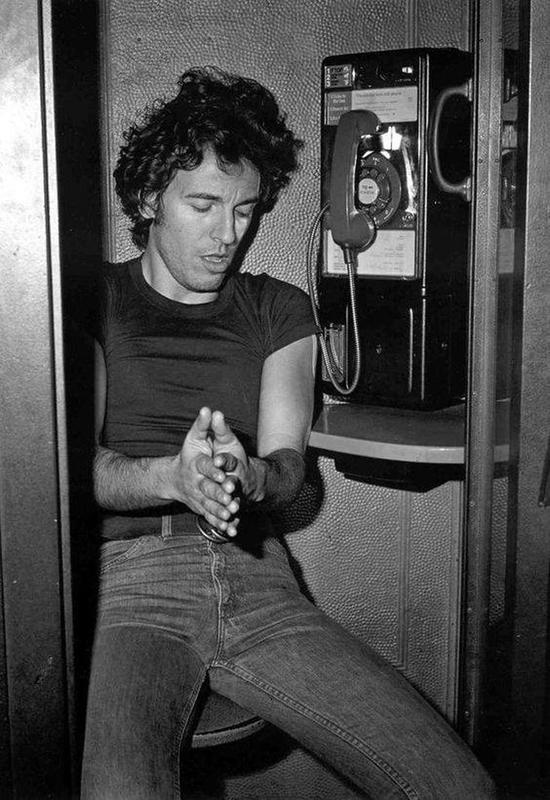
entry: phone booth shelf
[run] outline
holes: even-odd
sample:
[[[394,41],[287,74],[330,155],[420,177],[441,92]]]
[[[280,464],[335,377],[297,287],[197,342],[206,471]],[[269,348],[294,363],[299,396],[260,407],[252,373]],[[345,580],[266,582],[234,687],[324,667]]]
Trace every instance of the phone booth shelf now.
[[[335,468],[349,478],[374,484],[415,491],[427,491],[451,480],[462,480],[464,476],[465,456],[465,405],[461,404],[434,411],[420,411],[343,403],[324,404],[311,432],[309,447],[323,452],[334,459]],[[495,442],[495,464],[503,469],[509,459],[508,432],[509,402],[506,398],[497,402]]]

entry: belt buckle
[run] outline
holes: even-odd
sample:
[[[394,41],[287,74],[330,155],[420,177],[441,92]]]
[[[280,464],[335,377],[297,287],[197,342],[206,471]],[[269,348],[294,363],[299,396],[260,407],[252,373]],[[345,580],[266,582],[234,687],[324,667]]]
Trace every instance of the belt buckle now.
[[[211,525],[203,518],[199,516],[196,516],[196,521],[197,527],[202,536],[213,543],[223,544],[230,542],[231,538]]]

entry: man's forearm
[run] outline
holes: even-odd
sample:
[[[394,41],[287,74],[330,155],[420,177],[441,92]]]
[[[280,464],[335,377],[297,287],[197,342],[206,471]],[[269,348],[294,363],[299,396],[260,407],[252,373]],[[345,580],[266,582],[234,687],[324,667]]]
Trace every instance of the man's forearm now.
[[[114,511],[127,511],[162,505],[172,502],[165,495],[165,487],[164,474],[167,470],[169,458],[131,458],[102,447],[97,447],[94,459],[93,470],[94,492],[96,502],[103,508]]]
[[[267,510],[276,510],[283,509],[295,499],[301,489],[305,476],[305,460],[301,453],[291,448],[285,448],[273,452],[262,458],[250,457],[249,462],[254,475],[247,496],[248,502],[257,503]]]

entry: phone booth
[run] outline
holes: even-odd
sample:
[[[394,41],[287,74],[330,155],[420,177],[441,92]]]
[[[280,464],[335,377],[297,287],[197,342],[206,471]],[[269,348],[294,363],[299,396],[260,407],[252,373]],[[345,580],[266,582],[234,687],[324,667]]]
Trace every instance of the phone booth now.
[[[320,317],[327,354],[322,373],[326,392],[347,394],[350,400],[362,403],[424,409],[444,407],[463,400],[466,376],[467,292],[470,150],[470,100],[471,55],[447,48],[399,50],[327,57],[322,64],[322,203],[325,210],[322,229],[322,259],[318,290]],[[346,247],[341,244],[351,238],[354,255],[353,270],[346,263]],[[353,370],[357,376],[350,391]],[[361,226],[365,230],[353,238]]]

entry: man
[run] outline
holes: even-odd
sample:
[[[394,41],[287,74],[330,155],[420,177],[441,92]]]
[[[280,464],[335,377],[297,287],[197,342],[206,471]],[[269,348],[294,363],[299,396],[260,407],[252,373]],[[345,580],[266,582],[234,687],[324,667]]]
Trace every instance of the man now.
[[[374,798],[484,798],[493,796],[490,781],[455,734],[395,671],[314,607],[300,593],[270,520],[270,512],[294,500],[304,478],[304,453],[311,425],[316,334],[306,295],[296,288],[267,276],[235,271],[234,258],[253,219],[271,208],[296,167],[300,143],[289,130],[272,95],[256,82],[210,69],[184,73],[176,98],[155,106],[127,135],[115,173],[117,189],[142,258],[106,268],[98,326],[97,391],[98,443],[94,469],[95,495],[104,512],[98,619],[88,706],[82,789],[83,800],[178,798],[186,793],[180,767],[206,685],[288,732]]]

